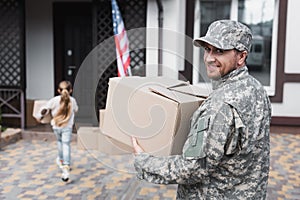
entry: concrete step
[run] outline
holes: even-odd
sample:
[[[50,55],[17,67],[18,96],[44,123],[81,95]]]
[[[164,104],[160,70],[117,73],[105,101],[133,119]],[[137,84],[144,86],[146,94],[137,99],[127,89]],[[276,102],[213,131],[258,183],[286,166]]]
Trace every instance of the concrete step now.
[[[2,148],[7,145],[14,143],[21,139],[22,139],[22,133],[21,129],[17,128],[7,128],[5,131],[1,132],[0,133],[0,148]]]

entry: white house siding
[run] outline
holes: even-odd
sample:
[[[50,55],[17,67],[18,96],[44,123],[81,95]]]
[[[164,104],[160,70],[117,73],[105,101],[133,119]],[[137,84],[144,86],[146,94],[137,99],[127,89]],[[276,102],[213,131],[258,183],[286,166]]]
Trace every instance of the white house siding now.
[[[26,33],[26,82],[27,86],[26,93],[27,99],[42,99],[49,98],[53,96],[54,88],[54,70],[53,47],[53,43],[52,10],[52,0],[26,0],[25,3],[26,23],[25,21]]]
[[[286,40],[285,63],[285,70],[284,68],[285,73],[291,73],[300,74],[300,69],[299,54],[298,50],[300,46],[300,26],[299,28],[298,23],[300,4],[300,0],[289,0],[288,3],[286,31]],[[283,93],[283,103],[272,103],[273,109],[273,116],[297,117],[300,117],[300,104],[299,106],[300,98],[300,79],[298,83],[285,83]]]
[[[299,106],[300,98],[300,83],[285,83],[284,85],[283,98],[283,102],[281,103],[273,103],[272,106],[273,110],[272,115],[274,116],[293,117],[300,117],[300,104]]]
[[[163,58],[162,63],[163,68],[162,75],[171,78],[178,79],[178,70],[184,70],[184,52],[185,47],[183,38],[185,37],[185,1],[179,0],[161,0],[163,7],[163,22],[162,51],[163,49],[162,58]],[[155,76],[159,73],[157,71],[158,55],[158,30],[153,30],[152,28],[158,28],[158,8],[156,0],[148,0],[147,23],[147,27],[150,28],[150,32],[147,36],[147,46],[149,46],[152,48],[147,49],[146,59],[146,63],[148,67],[146,69],[146,76]],[[151,47],[157,47],[156,49]]]

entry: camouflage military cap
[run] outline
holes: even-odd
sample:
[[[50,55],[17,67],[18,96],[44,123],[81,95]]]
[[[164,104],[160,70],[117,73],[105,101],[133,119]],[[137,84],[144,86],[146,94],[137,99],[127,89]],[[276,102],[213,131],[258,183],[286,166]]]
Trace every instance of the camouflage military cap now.
[[[220,20],[213,22],[209,27],[207,32],[205,36],[198,38],[194,39],[193,44],[198,47],[202,46],[206,43],[207,43],[217,48],[225,50],[236,49],[240,51],[244,51],[245,50],[249,52],[251,47],[252,38],[252,34],[250,29],[248,27],[241,23],[236,21],[230,20]]]

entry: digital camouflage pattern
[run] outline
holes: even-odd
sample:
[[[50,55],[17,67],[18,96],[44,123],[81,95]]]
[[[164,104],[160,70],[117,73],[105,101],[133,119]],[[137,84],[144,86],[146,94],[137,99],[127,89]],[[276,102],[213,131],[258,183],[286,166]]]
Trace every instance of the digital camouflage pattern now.
[[[157,157],[144,153],[136,155],[134,164],[136,169],[138,178],[157,184],[178,184],[177,199],[221,199],[236,200],[245,199],[265,199],[267,188],[269,169],[269,155],[270,151],[269,140],[269,135],[271,112],[271,105],[267,93],[258,81],[248,74],[248,68],[245,66],[231,72],[217,81],[213,81],[213,91],[210,95],[194,113],[191,122],[191,129],[184,146],[182,155],[175,155],[163,157]]]
[[[241,23],[236,21],[228,20],[220,20],[212,23],[209,27],[207,32],[205,36],[198,38],[194,39],[194,45],[199,47],[204,45],[204,43],[207,43],[220,49],[227,50],[236,49],[240,51],[244,51],[245,49],[248,53],[249,52],[251,47],[252,35],[251,31],[248,27]]]

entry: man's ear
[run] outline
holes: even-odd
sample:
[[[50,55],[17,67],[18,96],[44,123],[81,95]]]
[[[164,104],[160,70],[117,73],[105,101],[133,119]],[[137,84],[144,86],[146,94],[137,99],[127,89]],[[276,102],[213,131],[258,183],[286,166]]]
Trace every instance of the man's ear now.
[[[248,53],[247,51],[244,51],[239,54],[238,65],[241,66],[245,63]]]

